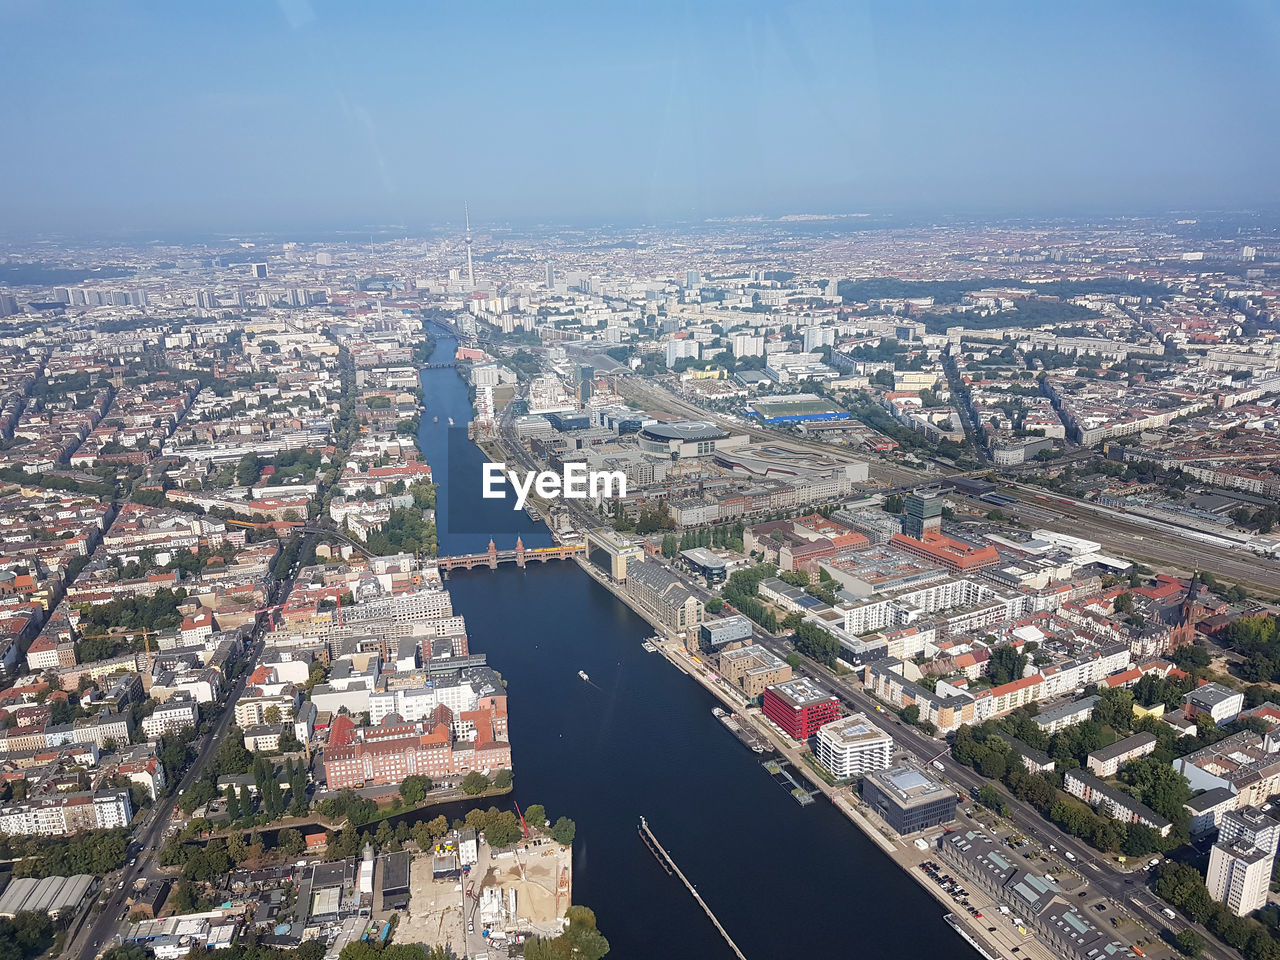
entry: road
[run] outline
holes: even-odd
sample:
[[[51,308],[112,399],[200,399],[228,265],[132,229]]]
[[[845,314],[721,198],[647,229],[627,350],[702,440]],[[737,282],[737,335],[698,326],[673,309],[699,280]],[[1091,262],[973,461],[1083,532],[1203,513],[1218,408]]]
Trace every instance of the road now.
[[[154,805],[151,814],[135,834],[130,850],[136,861],[116,873],[103,877],[105,890],[117,889],[97,915],[91,915],[79,934],[64,950],[64,956],[91,960],[111,943],[120,922],[120,914],[125,908],[124,902],[138,879],[152,880],[162,875],[156,855],[163,844],[164,836],[180,794],[191,787],[199,780],[234,719],[232,706],[241,694],[250,671],[242,666],[240,674],[229,689],[223,701],[223,707],[211,730],[196,741],[199,745],[197,756],[177,784],[172,786],[168,795]],[[256,662],[265,644],[264,630],[265,618],[261,618],[246,647],[244,666]],[[291,578],[275,583],[272,604],[283,603],[295,583]]]

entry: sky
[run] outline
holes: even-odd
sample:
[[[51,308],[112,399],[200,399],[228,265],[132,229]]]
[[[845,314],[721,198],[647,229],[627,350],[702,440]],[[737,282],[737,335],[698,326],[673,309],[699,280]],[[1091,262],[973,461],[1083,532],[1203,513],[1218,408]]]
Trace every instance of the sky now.
[[[321,2],[317,0],[194,3],[45,0],[0,0],[0,232],[102,236],[144,232],[236,232],[454,223],[469,199],[474,223],[653,222],[732,216],[868,212],[917,217],[1135,213],[1258,207],[1280,199],[1280,5],[1268,2],[879,3],[718,0],[564,3]]]

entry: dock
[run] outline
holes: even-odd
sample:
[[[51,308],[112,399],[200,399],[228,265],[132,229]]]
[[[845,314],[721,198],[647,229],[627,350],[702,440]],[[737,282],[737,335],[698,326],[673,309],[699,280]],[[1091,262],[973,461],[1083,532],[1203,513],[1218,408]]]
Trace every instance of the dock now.
[[[739,960],[746,960],[745,956],[689,880],[680,870],[669,853],[662,846],[650,829],[645,818],[641,817],[638,829],[640,836],[658,861],[669,874],[673,872],[682,881],[696,901],[702,908]]]

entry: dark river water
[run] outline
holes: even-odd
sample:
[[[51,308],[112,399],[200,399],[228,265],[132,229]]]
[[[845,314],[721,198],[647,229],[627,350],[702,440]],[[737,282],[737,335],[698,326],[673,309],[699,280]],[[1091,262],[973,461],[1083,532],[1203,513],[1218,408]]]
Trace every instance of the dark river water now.
[[[545,804],[549,817],[568,816],[577,821],[572,899],[593,908],[617,958],[640,958],[667,951],[677,958],[733,958],[728,947],[678,879],[663,872],[636,833],[642,815],[749,959],[831,956],[866,958],[969,958],[976,954],[942,921],[943,908],[824,799],[803,808],[760,767],[758,759],[709,713],[716,699],[661,658],[640,648],[651,627],[571,562],[454,573],[448,583],[455,611],[466,617],[472,651],[482,651],[508,683],[516,802]],[[452,369],[423,371],[425,413],[419,441],[438,481],[479,482],[481,453],[472,447],[473,466],[443,470],[448,416],[462,427],[470,412],[465,385]],[[510,505],[477,499],[465,533],[438,532],[442,554],[479,552],[487,548],[484,509],[497,509],[492,526],[511,530]],[[529,546],[551,542],[545,529],[522,514],[520,532]],[[438,497],[443,528],[450,496],[467,495],[442,482]],[[435,359],[450,359],[456,343],[442,337]],[[515,536],[496,537],[499,548],[513,545]]]

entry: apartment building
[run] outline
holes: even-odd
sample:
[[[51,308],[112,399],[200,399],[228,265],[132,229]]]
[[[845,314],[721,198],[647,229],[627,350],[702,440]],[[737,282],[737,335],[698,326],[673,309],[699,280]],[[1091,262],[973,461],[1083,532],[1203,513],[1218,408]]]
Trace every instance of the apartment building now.
[[[823,725],[817,732],[817,759],[836,779],[851,779],[878,770],[886,770],[891,766],[893,754],[893,740],[889,735],[869,721],[865,714],[857,713]]]

